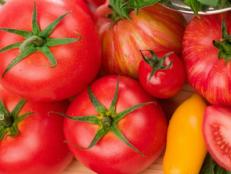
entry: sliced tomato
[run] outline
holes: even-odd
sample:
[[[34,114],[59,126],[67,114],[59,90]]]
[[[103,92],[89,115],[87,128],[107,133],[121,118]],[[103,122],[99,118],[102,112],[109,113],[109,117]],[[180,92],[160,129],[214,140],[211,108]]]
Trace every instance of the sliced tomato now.
[[[203,125],[203,129],[204,135],[209,153],[210,153],[215,161],[222,167],[229,171],[231,171],[231,108],[227,108],[218,106],[210,106],[206,108],[205,116]]]

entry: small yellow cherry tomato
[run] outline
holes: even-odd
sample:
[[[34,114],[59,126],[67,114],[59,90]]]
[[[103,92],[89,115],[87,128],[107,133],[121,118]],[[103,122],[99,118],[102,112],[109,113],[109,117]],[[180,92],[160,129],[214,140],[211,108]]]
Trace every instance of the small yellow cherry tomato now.
[[[163,165],[164,170],[164,174],[199,174],[201,168],[206,154],[206,146],[203,138],[202,131],[202,122],[206,105],[202,98],[195,94],[188,99],[179,106],[171,118],[168,130],[167,141],[167,145]]]

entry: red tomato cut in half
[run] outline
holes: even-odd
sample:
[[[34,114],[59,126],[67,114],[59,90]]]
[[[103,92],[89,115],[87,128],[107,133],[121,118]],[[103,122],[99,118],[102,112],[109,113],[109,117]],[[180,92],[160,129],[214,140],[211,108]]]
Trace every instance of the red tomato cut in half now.
[[[231,109],[219,106],[208,106],[206,110],[203,125],[203,130],[205,139],[208,149],[209,152],[215,161],[222,167],[229,171],[231,171]]]

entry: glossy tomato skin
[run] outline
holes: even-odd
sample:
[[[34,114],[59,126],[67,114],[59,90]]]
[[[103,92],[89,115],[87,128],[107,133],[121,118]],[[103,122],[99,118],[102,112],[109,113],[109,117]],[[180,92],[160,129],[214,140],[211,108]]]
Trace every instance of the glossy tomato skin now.
[[[185,74],[184,65],[176,54],[171,54],[170,56],[166,58],[164,62],[164,66],[169,66],[172,62],[172,65],[167,69],[162,70],[158,70],[150,79],[151,71],[152,73],[152,68],[148,63],[143,60],[141,62],[139,68],[138,75],[140,83],[145,90],[154,97],[161,98],[169,98],[175,96],[181,89],[184,84],[186,76]],[[157,53],[158,58],[160,58],[164,56],[168,52]]]
[[[231,110],[229,107],[215,106],[210,106],[206,108],[206,110],[203,123],[203,132],[207,147],[207,148],[209,152],[212,156],[215,161],[222,167],[229,171],[231,171],[231,155],[230,157],[231,151],[230,152],[231,146],[231,138],[230,134],[231,128],[230,129],[231,119]]]
[[[218,104],[231,105],[231,64],[229,61],[225,62],[225,59],[218,59],[218,50],[213,44],[213,40],[222,40],[222,28],[221,30],[222,19],[225,19],[228,29],[228,31],[231,35],[231,13],[228,13],[221,15],[203,16],[199,18],[195,17],[190,23],[187,27],[185,32],[183,46],[183,55],[185,62],[187,70],[188,75],[188,79],[191,85],[202,95],[211,103]]]
[[[138,15],[135,11],[131,12],[129,20],[125,19],[119,21],[113,24],[113,22],[104,18],[99,18],[100,25],[99,30],[101,35],[102,41],[103,67],[105,72],[110,73],[114,73],[128,75],[133,77],[137,77],[138,73],[138,68],[139,64],[142,59],[141,55],[140,50],[153,50],[156,52],[166,51],[171,50],[177,53],[181,53],[181,44],[185,25],[185,21],[182,15],[172,11],[165,8],[160,5],[156,5],[146,8],[140,9]],[[100,7],[99,11],[98,9],[99,16],[109,12],[109,11]]]
[[[84,89],[90,81],[94,79],[100,67],[101,62],[100,51],[100,45],[94,23],[89,15],[77,5],[73,8],[71,2],[61,0],[54,2],[47,0],[37,0],[36,2],[38,13],[38,20],[40,24],[40,28],[43,29],[54,20],[67,12],[70,12],[57,27],[50,37],[59,38],[67,37],[74,38],[81,36],[80,41],[65,45],[50,47],[51,50],[58,63],[56,67],[51,68],[47,59],[39,52],[32,54],[12,68],[0,81],[9,90],[23,97],[31,100],[42,101],[60,100],[74,95]],[[34,1],[17,1],[9,0],[0,13],[0,27],[6,27],[27,30],[31,31],[31,21],[34,3]],[[0,74],[2,74],[11,60],[19,54],[19,49],[15,49],[1,54],[0,67]],[[0,36],[1,41],[0,47],[2,47],[15,42],[22,41],[22,37],[1,31]],[[10,13],[12,11],[15,13]]]
[[[149,166],[152,162],[158,158],[162,151],[165,145],[167,124],[166,120],[161,109],[157,103],[153,101],[153,103],[129,114],[119,123],[119,128],[132,144],[142,152],[144,153],[144,157],[134,151],[120,140],[113,133],[108,133],[100,142],[90,149],[84,149],[89,145],[95,134],[97,129],[97,126],[86,123],[73,121],[69,120],[65,120],[64,129],[67,140],[71,150],[78,160],[94,171],[101,174],[135,174],[139,173]],[[123,111],[127,108],[139,103],[147,102],[152,100],[142,89],[136,81],[126,77],[120,76],[119,91],[119,96],[116,108],[117,112]],[[108,108],[109,107],[113,97],[118,77],[114,76],[106,76],[93,83],[92,90],[100,102]],[[73,102],[70,106],[67,113],[70,115],[92,115],[96,114],[96,110],[92,105],[89,99],[86,91],[83,91]]]
[[[0,143],[0,174],[58,174],[62,172],[72,160],[72,156],[64,140],[63,127],[63,119],[53,114],[48,114],[49,110],[50,111],[64,112],[66,108],[66,103],[37,103],[27,102],[21,111],[21,113],[29,112],[33,112],[33,114],[20,123],[19,126],[20,134],[15,137],[5,137]],[[6,105],[8,110],[11,111],[19,101],[21,98],[11,94],[2,88],[0,84],[0,100]]]
[[[95,6],[96,6],[96,7],[101,5],[105,3],[106,0],[86,0],[86,1]]]

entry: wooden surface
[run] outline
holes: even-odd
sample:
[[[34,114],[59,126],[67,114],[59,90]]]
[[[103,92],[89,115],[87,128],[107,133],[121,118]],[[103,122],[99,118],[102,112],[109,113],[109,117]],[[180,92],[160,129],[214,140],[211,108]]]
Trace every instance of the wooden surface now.
[[[65,174],[95,174],[95,173],[86,168],[78,162],[77,161],[73,161],[73,162],[67,169],[64,173]],[[150,168],[149,168],[144,172],[141,174],[163,174],[162,169],[161,160],[156,161]]]

